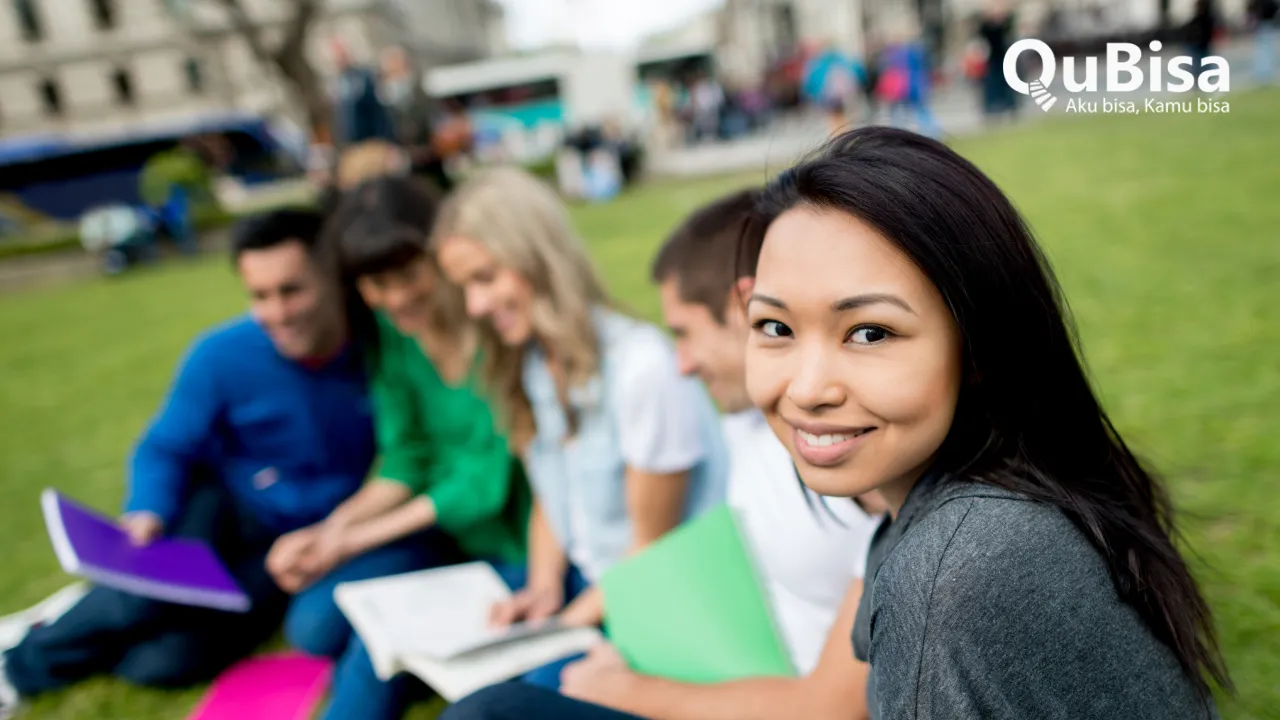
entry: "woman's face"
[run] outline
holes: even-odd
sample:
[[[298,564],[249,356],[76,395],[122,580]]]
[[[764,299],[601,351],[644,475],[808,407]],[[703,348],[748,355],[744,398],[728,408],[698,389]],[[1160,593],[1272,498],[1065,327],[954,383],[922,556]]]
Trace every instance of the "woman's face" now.
[[[532,309],[534,298],[533,288],[526,278],[512,268],[500,264],[495,256],[481,243],[467,237],[455,236],[441,241],[436,258],[450,281],[463,288],[468,315],[476,319],[484,319],[490,322],[502,342],[509,346],[519,346],[529,341],[533,335]]]
[[[432,293],[438,278],[426,255],[422,254],[403,267],[362,276],[357,280],[357,288],[366,304],[373,308],[383,310],[402,333],[413,335],[430,330]]]
[[[961,339],[952,316],[936,288],[906,256],[871,227],[848,214],[802,206],[783,213],[767,231],[748,308],[751,329],[746,362],[748,392],[790,452],[806,484],[821,494],[853,497],[878,488],[894,512],[939,449],[951,426],[961,385]]]

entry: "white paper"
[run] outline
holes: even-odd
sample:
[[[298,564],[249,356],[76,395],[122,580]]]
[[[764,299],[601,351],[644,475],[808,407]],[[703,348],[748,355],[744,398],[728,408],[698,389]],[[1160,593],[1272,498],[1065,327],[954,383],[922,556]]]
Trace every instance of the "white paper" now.
[[[520,624],[504,629],[491,628],[488,622],[491,605],[512,595],[501,579],[488,563],[478,562],[338,585],[335,599],[365,643],[377,674],[384,681],[403,669],[415,674],[451,702],[492,683],[504,681],[552,661],[586,650],[602,636],[592,628],[564,628],[555,623]]]
[[[595,628],[573,628],[556,633],[534,637],[515,643],[501,645],[463,655],[447,661],[439,661],[424,655],[407,656],[403,660],[404,667],[422,680],[451,704],[485,687],[509,680],[554,661],[586,651],[593,645],[602,640],[603,636]]]

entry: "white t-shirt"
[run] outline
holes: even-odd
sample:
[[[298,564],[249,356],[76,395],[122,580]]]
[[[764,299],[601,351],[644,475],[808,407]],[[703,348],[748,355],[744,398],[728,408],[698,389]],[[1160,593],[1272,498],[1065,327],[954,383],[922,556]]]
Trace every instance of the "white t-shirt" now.
[[[851,582],[863,576],[870,540],[882,516],[868,516],[849,498],[822,498],[800,484],[791,457],[757,410],[751,410],[724,417],[723,425],[731,459],[728,500],[742,521],[746,539],[757,558],[783,635],[797,672],[805,676],[814,669]]]
[[[615,405],[607,409],[618,429],[618,445],[622,461],[627,466],[647,473],[664,474],[690,470],[702,460],[705,452],[699,420],[699,405],[702,388],[698,380],[681,376],[673,349],[664,335],[654,327],[635,323],[617,341],[616,346],[604,349],[614,367],[609,380],[613,385],[612,392],[605,394]],[[591,556],[587,543],[572,541],[567,549],[569,558],[590,581],[595,582],[607,568],[596,558]],[[581,497],[575,495],[571,500],[570,516],[577,537],[586,537],[585,509]]]

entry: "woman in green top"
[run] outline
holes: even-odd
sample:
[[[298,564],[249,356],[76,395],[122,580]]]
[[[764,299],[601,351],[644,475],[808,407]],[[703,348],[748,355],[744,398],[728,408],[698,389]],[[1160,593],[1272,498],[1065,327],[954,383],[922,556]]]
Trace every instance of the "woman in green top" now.
[[[442,279],[425,249],[425,239],[434,220],[437,198],[426,186],[407,178],[382,178],[355,189],[342,200],[327,229],[329,247],[351,298],[354,333],[367,352],[380,463],[377,475],[319,526],[313,548],[317,565],[331,567],[355,555],[393,544],[413,546],[417,567],[395,568],[398,573],[470,558],[490,561],[500,570],[522,566],[530,496],[519,462],[511,455],[505,438],[496,431],[490,409],[474,385],[479,331],[466,320],[458,291]],[[327,718],[397,718],[404,708],[404,679],[383,683],[376,678],[364,646],[331,600],[332,614],[323,627],[288,635],[301,649],[339,657]]]

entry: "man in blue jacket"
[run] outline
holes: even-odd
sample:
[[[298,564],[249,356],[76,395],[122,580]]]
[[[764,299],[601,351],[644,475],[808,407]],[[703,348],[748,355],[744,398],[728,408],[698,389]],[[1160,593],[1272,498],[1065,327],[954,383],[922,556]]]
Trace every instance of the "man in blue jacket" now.
[[[253,602],[246,614],[170,604],[98,586],[54,623],[32,628],[20,643],[0,657],[0,718],[17,705],[18,697],[39,694],[97,674],[111,674],[145,686],[179,686],[208,679],[267,639],[276,630],[290,602],[267,569],[265,559],[281,535],[323,519],[363,483],[375,453],[372,423],[360,353],[350,346],[342,296],[318,255],[319,214],[283,210],[251,220],[237,230],[233,250],[235,266],[250,299],[251,313],[208,331],[191,346],[156,417],[135,448],[130,467],[130,489],[121,525],[138,545],[163,536],[192,537],[211,544]],[[306,605],[310,597],[327,601],[336,583],[384,574],[375,555],[353,560],[292,598],[292,608]],[[272,558],[277,570],[307,563],[304,558]]]

